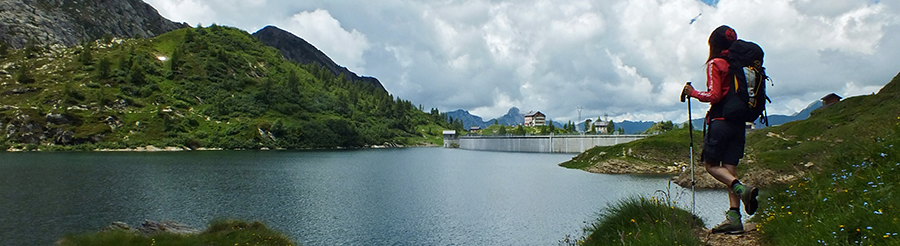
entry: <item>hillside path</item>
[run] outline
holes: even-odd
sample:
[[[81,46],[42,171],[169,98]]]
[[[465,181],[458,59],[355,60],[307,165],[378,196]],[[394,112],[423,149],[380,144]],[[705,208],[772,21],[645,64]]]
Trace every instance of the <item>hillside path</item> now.
[[[704,244],[710,246],[761,246],[759,233],[756,229],[756,223],[744,223],[745,233],[736,235],[720,234],[711,234],[707,228],[702,231],[699,231],[695,233]]]

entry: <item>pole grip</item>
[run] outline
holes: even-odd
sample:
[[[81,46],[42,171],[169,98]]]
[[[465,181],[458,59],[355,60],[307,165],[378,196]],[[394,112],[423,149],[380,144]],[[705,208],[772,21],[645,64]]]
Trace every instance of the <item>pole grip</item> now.
[[[680,97],[680,101],[683,102],[685,102],[686,98],[686,94],[683,92]],[[689,81],[685,84],[687,85],[691,85],[691,82]]]

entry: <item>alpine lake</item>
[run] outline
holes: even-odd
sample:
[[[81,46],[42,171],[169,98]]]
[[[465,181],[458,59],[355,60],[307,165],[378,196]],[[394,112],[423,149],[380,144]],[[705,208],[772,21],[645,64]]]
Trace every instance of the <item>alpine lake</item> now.
[[[606,206],[631,196],[663,197],[667,194],[683,208],[691,210],[692,192],[670,183],[668,176],[606,175],[562,168],[556,165],[571,158],[575,154],[553,154],[492,152],[439,148],[394,148],[390,149],[282,151],[108,152],[48,152],[0,153],[0,245],[52,245],[65,235],[97,232],[116,220],[135,226],[144,221],[174,221],[203,230],[211,220],[229,218],[263,222],[270,228],[283,232],[296,242],[305,245],[555,245],[567,235],[581,237],[583,228],[595,221]],[[727,204],[725,191],[699,191],[695,192],[695,209],[707,225],[718,223]]]

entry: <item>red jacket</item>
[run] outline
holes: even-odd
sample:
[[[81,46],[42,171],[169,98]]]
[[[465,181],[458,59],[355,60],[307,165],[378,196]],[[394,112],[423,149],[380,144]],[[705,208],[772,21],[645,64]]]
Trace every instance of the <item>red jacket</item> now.
[[[729,64],[724,58],[714,58],[707,63],[707,84],[708,90],[704,92],[693,90],[689,96],[696,98],[702,102],[709,102],[712,106],[718,103],[723,99],[730,88],[726,80],[729,68]],[[724,118],[719,117],[711,119],[707,118],[707,123],[712,120],[724,120]],[[727,55],[727,51],[724,51],[721,56]]]
[[[703,92],[695,90],[691,92],[690,96],[696,98],[702,102],[708,102],[711,104],[716,104],[723,99],[725,95],[730,88],[725,81],[729,67],[729,63],[725,60],[721,58],[714,58],[707,63],[707,84],[708,90]]]

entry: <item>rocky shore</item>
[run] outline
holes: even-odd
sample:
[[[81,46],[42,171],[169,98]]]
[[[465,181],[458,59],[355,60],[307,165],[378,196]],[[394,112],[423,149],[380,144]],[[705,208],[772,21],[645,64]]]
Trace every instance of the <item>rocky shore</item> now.
[[[641,174],[664,175],[672,175],[673,182],[682,187],[691,187],[691,177],[690,164],[677,162],[667,166],[637,160],[615,159],[609,159],[584,168],[584,170],[592,173],[605,174]],[[766,169],[755,168],[751,166],[746,172],[740,173],[739,179],[743,182],[752,185],[764,187],[779,184],[786,184],[795,181],[804,175],[806,171],[800,170],[793,172],[785,172],[781,173]],[[693,165],[694,171],[694,187],[700,189],[718,189],[725,188],[725,185],[719,182],[706,172],[705,168],[702,164],[698,163]]]
[[[159,233],[167,233],[185,235],[196,234],[201,232],[200,230],[177,222],[171,221],[154,222],[154,221],[145,220],[144,222],[137,226],[132,228],[127,223],[116,221],[118,222],[113,222],[107,227],[102,230],[107,231],[121,231],[137,233],[147,236]]]

